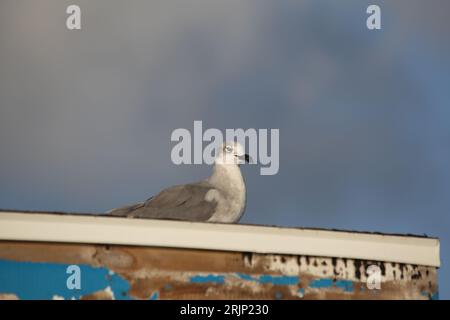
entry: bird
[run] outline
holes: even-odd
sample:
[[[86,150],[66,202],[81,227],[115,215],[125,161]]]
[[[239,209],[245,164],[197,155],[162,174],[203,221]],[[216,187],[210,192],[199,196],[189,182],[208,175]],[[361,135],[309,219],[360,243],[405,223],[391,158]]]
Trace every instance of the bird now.
[[[244,152],[243,146],[236,141],[223,143],[218,149],[211,176],[201,181],[189,184],[172,186],[161,191],[156,195],[142,202],[110,210],[106,214],[117,217],[152,219],[161,219],[180,220],[198,222],[237,223],[244,214],[246,207],[246,189],[245,182],[240,169],[241,164],[253,162],[252,158]]]

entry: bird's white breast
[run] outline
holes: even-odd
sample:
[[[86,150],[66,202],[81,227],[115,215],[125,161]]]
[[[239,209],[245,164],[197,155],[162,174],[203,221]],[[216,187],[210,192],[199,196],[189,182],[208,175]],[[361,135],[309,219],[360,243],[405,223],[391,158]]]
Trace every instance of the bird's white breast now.
[[[216,165],[216,169],[210,179],[210,183],[222,192],[212,189],[206,195],[205,200],[210,201],[217,201],[217,206],[213,215],[208,221],[213,222],[217,222],[230,223],[237,222],[245,210],[246,202],[246,190],[244,181],[242,175],[238,166],[234,165],[233,166],[227,165]]]

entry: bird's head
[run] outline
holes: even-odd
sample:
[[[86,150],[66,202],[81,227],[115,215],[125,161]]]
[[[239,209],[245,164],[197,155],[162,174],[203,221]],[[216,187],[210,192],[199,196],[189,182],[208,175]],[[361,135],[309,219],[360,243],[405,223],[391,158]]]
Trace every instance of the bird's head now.
[[[215,162],[221,164],[232,164],[239,165],[245,163],[250,163],[253,161],[251,157],[247,154],[246,154],[244,149],[242,145],[237,142],[225,142],[219,149]]]

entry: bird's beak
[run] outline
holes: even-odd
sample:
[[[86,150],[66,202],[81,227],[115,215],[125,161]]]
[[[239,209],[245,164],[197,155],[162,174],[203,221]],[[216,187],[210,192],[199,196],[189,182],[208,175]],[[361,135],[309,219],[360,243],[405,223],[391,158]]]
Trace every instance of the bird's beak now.
[[[253,163],[253,161],[252,157],[247,154],[239,156],[238,155],[238,159],[244,162],[245,164],[245,162],[248,163]]]

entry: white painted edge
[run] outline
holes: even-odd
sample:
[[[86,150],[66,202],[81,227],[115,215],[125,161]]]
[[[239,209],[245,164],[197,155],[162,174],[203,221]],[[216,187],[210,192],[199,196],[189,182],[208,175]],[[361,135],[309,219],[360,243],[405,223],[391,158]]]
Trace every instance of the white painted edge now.
[[[393,262],[440,267],[440,244],[438,239],[409,236],[389,235],[353,232],[286,228],[235,224],[234,225],[161,220],[133,219],[95,216],[8,212],[0,212],[0,240],[106,244],[185,248],[262,253],[306,255]]]

